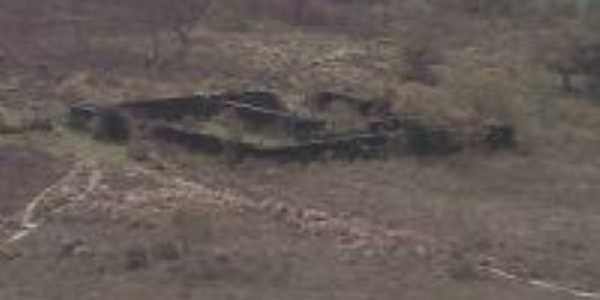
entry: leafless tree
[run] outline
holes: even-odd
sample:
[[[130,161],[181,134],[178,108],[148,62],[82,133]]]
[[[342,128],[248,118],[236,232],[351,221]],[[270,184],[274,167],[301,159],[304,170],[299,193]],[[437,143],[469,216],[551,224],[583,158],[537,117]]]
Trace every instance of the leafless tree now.
[[[175,58],[183,61],[187,57],[191,44],[191,38],[193,30],[206,14],[213,1],[211,0],[181,0],[177,1],[161,0],[148,0],[141,4],[145,8],[141,10],[140,22],[149,30],[151,44],[150,51],[147,56],[146,62],[148,66],[156,66],[161,65]],[[173,39],[180,45],[175,53],[170,57],[166,57],[163,48],[164,44]]]

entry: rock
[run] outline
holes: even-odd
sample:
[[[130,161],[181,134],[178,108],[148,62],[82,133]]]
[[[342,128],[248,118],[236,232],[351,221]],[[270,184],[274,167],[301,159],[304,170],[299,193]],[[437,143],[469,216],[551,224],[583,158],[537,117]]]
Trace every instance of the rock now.
[[[75,239],[67,239],[62,242],[61,249],[60,253],[62,257],[83,256],[92,254],[92,251],[90,247],[86,245],[82,239],[77,238]]]

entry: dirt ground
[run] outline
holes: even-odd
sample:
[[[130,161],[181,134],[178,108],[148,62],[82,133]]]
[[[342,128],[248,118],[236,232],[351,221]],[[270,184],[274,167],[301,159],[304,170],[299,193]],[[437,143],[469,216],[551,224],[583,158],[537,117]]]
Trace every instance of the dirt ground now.
[[[369,242],[358,248],[339,247],[336,235],[345,234],[346,227],[330,222],[336,231],[304,231],[298,226],[305,222],[327,222],[328,216],[314,214],[299,222],[288,222],[296,215],[302,215],[298,209],[290,216],[280,210],[269,210],[245,195],[228,188],[216,190],[198,180],[184,183],[179,178],[182,174],[151,171],[145,173],[134,167],[101,165],[102,180],[99,186],[80,202],[67,202],[62,209],[40,217],[40,229],[12,247],[20,253],[12,259],[3,259],[0,275],[0,298],[12,300],[23,299],[252,299],[260,298],[271,299],[436,299],[448,297],[460,299],[564,299],[562,295],[536,290],[523,285],[467,273],[465,277],[448,274],[448,263],[414,249],[418,241],[406,241],[384,253]],[[378,222],[376,218],[357,223],[357,228]],[[59,195],[51,201],[65,198]],[[347,222],[343,217],[338,222]]]
[[[353,164],[330,162],[325,164],[276,166],[267,167],[250,163],[240,167],[231,173],[213,171],[205,165],[203,169],[191,167],[188,172],[200,180],[218,179],[219,183],[234,187],[255,199],[275,199],[301,207],[308,207],[368,220],[373,223],[388,227],[415,231],[432,238],[444,245],[441,255],[442,269],[454,276],[456,264],[471,263],[479,257],[490,256],[498,259],[500,266],[527,277],[551,279],[597,290],[600,266],[596,250],[600,245],[597,235],[599,225],[597,215],[600,208],[594,199],[599,191],[594,183],[596,175],[589,162],[550,162],[539,157],[521,156],[506,153],[484,157],[473,154],[460,155],[444,160],[407,158],[380,162],[358,162]]]
[[[62,175],[68,167],[68,164],[61,160],[54,157],[49,154],[35,149],[13,146],[0,146],[0,183],[0,216],[5,217],[9,217],[17,213],[23,209],[32,198]]]

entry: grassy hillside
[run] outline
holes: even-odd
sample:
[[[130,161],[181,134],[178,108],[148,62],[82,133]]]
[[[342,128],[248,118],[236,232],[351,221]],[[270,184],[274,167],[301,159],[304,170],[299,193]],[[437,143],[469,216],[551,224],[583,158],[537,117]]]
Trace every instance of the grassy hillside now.
[[[49,194],[37,218],[41,226],[19,242],[0,246],[0,298],[5,299],[307,299],[570,299],[572,293],[540,289],[527,284],[524,279],[538,279],[585,291],[600,290],[598,179],[600,175],[600,109],[597,23],[593,10],[582,16],[569,1],[549,1],[540,6],[514,1],[410,1],[184,0],[48,1],[4,1],[0,6],[0,174],[0,236],[3,240],[18,230],[25,205],[76,161],[94,160],[93,168],[102,176],[87,193],[93,172],[85,169]],[[68,105],[84,101],[106,104],[197,92],[268,90],[280,94],[288,107],[302,111],[307,95],[327,90],[365,98],[388,99],[397,112],[420,114],[430,123],[467,129],[487,121],[499,121],[515,126],[519,147],[500,153],[467,152],[446,157],[404,157],[386,161],[320,162],[309,166],[250,161],[233,168],[219,160],[137,140],[125,146],[104,144],[66,128],[64,117]],[[522,280],[503,280],[483,271],[481,267],[496,267],[518,275]]]

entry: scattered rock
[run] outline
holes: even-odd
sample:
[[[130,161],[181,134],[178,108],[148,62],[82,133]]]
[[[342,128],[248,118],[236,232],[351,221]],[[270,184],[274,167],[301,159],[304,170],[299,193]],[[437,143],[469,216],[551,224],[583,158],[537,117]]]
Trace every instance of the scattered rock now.
[[[85,256],[92,254],[92,249],[81,239],[75,238],[77,239],[67,239],[62,242],[60,254],[62,257]]]

